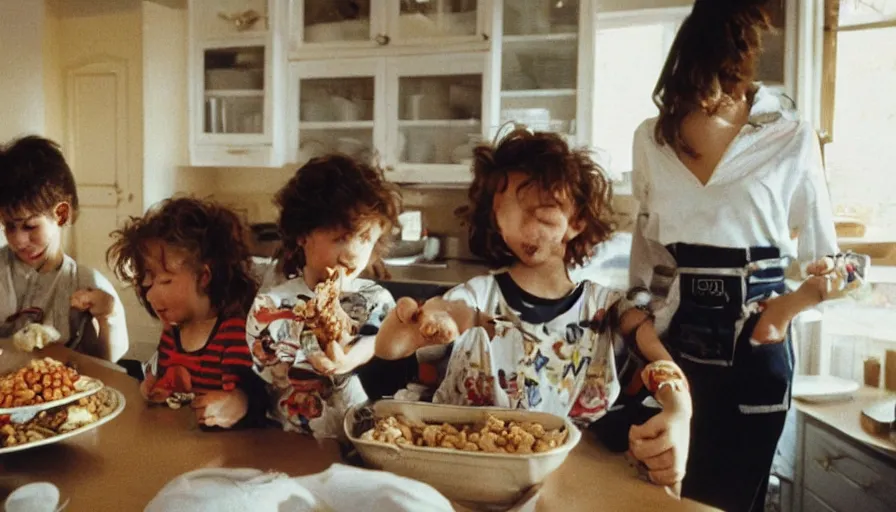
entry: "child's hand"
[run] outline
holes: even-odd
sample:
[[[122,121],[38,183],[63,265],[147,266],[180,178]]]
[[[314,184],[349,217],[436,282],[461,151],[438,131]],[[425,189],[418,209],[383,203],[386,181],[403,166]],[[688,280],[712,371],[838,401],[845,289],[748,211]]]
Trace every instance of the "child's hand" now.
[[[632,426],[629,433],[630,449],[633,456],[647,466],[651,481],[659,485],[674,486],[676,495],[680,495],[679,485],[685,475],[689,447],[691,415],[686,411],[667,408],[643,424]]]
[[[149,401],[153,393],[153,389],[157,381],[157,377],[151,374],[152,373],[147,373],[144,379],[139,386],[141,394],[143,398]]]
[[[102,290],[91,288],[86,288],[74,292],[71,297],[71,307],[81,311],[89,311],[94,318],[105,318],[110,316],[114,312],[115,300],[113,296]]]
[[[230,428],[246,416],[248,409],[248,396],[238,388],[231,391],[211,391],[200,394],[192,401],[191,406],[197,418],[198,424],[213,427]]]

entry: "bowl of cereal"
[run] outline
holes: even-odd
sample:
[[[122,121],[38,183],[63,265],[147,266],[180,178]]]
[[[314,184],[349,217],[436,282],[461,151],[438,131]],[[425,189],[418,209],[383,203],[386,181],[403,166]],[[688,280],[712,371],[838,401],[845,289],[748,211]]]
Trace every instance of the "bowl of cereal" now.
[[[581,439],[581,433],[568,419],[547,413],[486,407],[470,407],[390,400],[383,400],[372,404],[360,404],[349,409],[344,424],[346,434],[368,466],[419,480],[432,486],[454,501],[493,505],[509,505],[517,502],[530,488],[543,482],[551,472],[558,468]]]

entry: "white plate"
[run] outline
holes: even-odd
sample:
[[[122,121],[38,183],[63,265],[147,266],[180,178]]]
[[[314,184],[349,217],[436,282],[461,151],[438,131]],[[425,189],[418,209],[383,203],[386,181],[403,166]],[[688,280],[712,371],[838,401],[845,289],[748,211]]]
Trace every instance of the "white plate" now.
[[[82,375],[79,378],[74,384],[77,392],[65,398],[48,402],[26,406],[7,408],[0,408],[0,415],[14,415],[18,417],[30,417],[39,412],[45,410],[69,403],[97,392],[105,386],[100,380]],[[13,422],[20,423],[15,418]]]
[[[796,375],[794,378],[792,396],[797,399],[808,402],[824,402],[844,399],[848,398],[860,388],[859,384],[853,381],[833,376],[801,375]]]
[[[34,442],[4,448],[0,448],[0,455],[19,451],[59,442],[96,428],[110,421],[116,417],[124,410],[126,403],[124,395],[119,391],[113,388],[107,388],[115,397],[118,403],[116,407],[107,415],[92,423],[65,433]]]

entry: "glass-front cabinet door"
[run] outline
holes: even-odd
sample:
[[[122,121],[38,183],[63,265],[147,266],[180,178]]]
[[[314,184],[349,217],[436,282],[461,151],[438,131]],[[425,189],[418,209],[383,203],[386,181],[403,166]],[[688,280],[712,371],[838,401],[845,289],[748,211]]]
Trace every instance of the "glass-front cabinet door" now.
[[[773,29],[763,35],[763,49],[756,72],[757,79],[767,85],[777,88],[794,98],[795,94],[793,86],[795,72],[793,59],[795,44],[796,29],[795,25],[796,15],[796,2],[787,0],[772,0],[767,3],[767,9],[770,16]]]
[[[481,140],[489,119],[484,119],[485,105],[488,99],[483,86],[487,55],[482,54],[456,54],[416,57],[396,57],[387,62],[389,122],[387,159],[392,180],[406,182],[464,182],[470,179],[469,166],[471,162],[473,146]]]
[[[301,164],[311,158],[332,153],[341,153],[366,162],[377,159],[380,153],[379,148],[385,147],[385,133],[383,119],[384,102],[385,98],[382,92],[385,60],[372,58],[368,59],[348,59],[328,61],[309,61],[292,63],[290,70],[290,97],[294,104],[288,111],[298,113],[297,119],[291,120],[289,155],[294,157],[296,162]]]
[[[269,120],[270,112],[269,103],[266,99],[270,86],[269,81],[268,48],[263,42],[241,46],[207,46],[200,49],[200,60],[202,64],[201,91],[202,102],[197,103],[204,107],[193,114],[201,116],[199,139],[207,142],[214,141],[264,142],[269,140],[270,128]]]
[[[385,43],[385,33],[379,0],[290,0],[289,11],[291,47],[292,52],[314,51],[337,48],[373,47]]]
[[[472,40],[482,40],[484,32],[481,28],[485,18],[481,13],[481,7],[487,0],[386,0],[389,20],[390,20],[388,34],[395,43],[411,42],[421,43],[438,39],[455,41]]]
[[[546,130],[572,135],[576,133],[580,90],[579,86],[580,4],[579,0],[503,0],[502,29],[500,40],[501,65],[499,126],[511,122],[523,124],[538,130]]]

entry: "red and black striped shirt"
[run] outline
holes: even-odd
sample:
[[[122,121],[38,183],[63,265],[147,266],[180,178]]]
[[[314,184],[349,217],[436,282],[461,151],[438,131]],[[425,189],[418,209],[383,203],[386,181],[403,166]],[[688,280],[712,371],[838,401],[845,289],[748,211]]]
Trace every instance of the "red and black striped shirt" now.
[[[222,319],[216,324],[203,348],[192,352],[184,352],[177,327],[169,326],[163,331],[158,350],[159,375],[165,375],[170,367],[182,366],[189,372],[193,391],[233,390],[247,373],[251,373],[253,361],[246,340],[246,325],[244,317]]]

